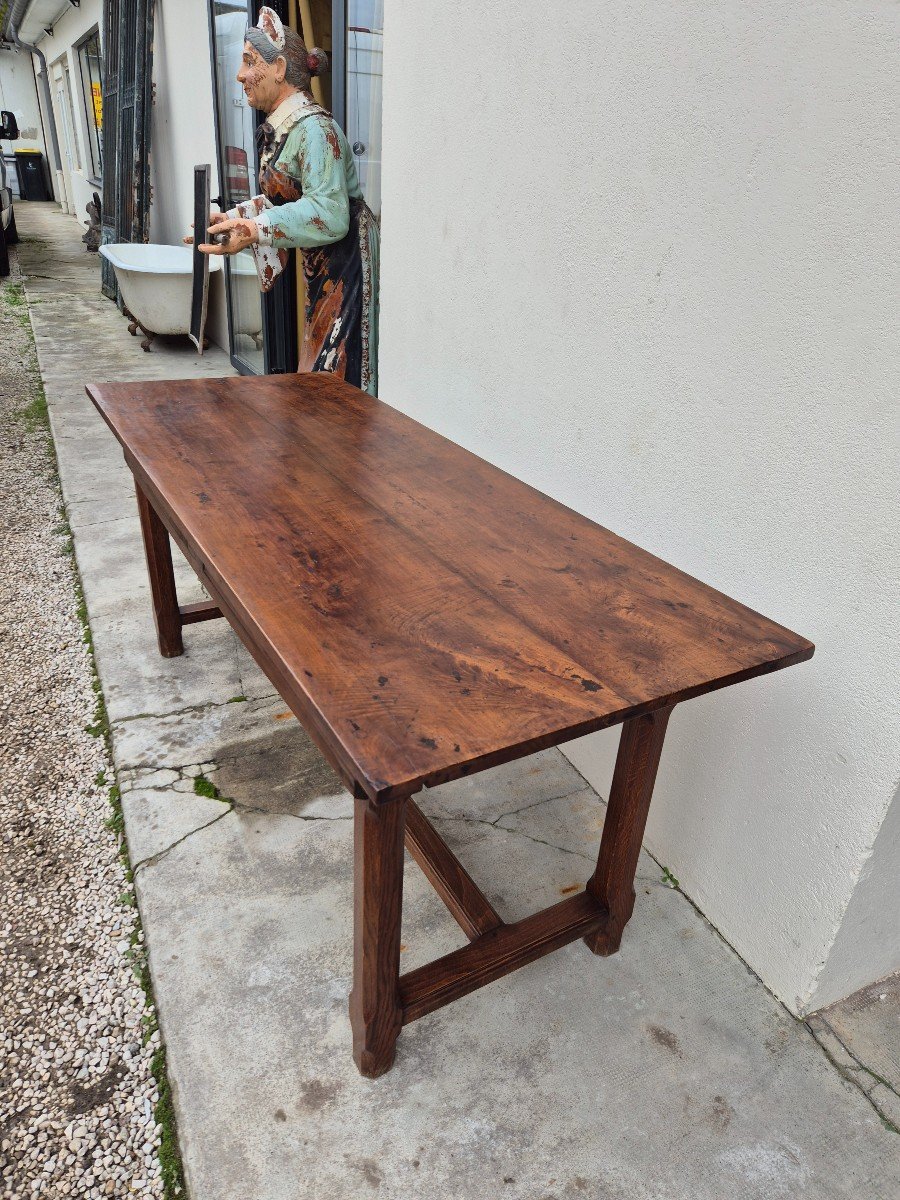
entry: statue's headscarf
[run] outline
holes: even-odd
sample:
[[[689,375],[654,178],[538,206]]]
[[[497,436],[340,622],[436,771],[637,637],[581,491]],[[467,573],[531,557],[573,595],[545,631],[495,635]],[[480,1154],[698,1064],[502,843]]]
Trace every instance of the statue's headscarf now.
[[[279,16],[271,7],[263,6],[260,11],[258,26],[246,29],[246,40],[266,62],[271,63],[279,56],[284,57],[286,64],[285,81],[299,90],[308,90],[311,77],[325,73],[328,68],[328,58],[324,51],[318,48],[308,49],[300,36],[289,28],[285,28]]]

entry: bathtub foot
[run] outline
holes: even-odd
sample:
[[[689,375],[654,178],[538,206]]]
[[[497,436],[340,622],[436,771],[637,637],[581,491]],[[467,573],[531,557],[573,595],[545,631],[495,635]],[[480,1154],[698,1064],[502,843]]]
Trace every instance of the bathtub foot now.
[[[122,313],[129,322],[127,329],[132,336],[137,336],[138,329],[144,334],[144,338],[141,343],[141,347],[145,352],[149,352],[152,342],[156,335],[155,332],[147,330],[134,316],[128,309],[123,307]]]

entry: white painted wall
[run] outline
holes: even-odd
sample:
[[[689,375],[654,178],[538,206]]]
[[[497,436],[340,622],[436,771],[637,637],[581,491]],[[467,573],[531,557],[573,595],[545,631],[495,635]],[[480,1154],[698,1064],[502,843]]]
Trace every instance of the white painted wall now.
[[[860,985],[860,964],[865,963],[866,983],[881,979],[897,971],[897,949],[900,933],[900,793],[895,793],[863,867],[840,926],[834,945],[817,981],[814,1003],[816,1007],[822,1007],[853,993]]]
[[[209,46],[208,14],[206,4],[184,4],[183,0],[157,0],[155,9],[154,74],[156,94],[151,141],[153,200],[151,211],[151,241],[176,245],[188,232],[193,216],[193,166],[209,161],[212,167],[212,195],[219,192],[215,137],[213,90]],[[207,334],[217,344],[227,348],[228,342],[223,272],[211,274]]]
[[[900,914],[895,903],[900,839],[877,837],[897,786],[900,719],[896,682],[898,433],[897,230],[900,7],[880,0],[759,1],[636,0],[628,5],[516,3],[432,5],[396,0],[386,7],[381,392],[388,401],[605,525],[817,642],[812,662],[684,705],[673,716],[647,835],[648,846],[769,986],[798,1014],[900,967]],[[615,730],[568,747],[573,760],[602,791],[608,786]]]
[[[0,48],[0,109],[12,111],[16,117],[21,137],[16,141],[0,140],[0,148],[5,154],[18,149],[30,149],[43,151],[43,137],[34,76],[29,52]]]
[[[86,123],[87,117],[81,95],[81,80],[76,45],[93,29],[101,24],[101,0],[83,0],[79,8],[71,7],[54,23],[52,36],[42,35],[36,43],[46,57],[50,75],[50,88],[56,122],[65,179],[65,195],[61,191],[53,168],[53,153],[48,130],[44,151],[50,164],[57,199],[81,223],[87,220],[86,207],[91,200],[93,192],[101,190],[92,178]],[[62,113],[58,109],[54,64],[67,62],[70,74],[74,140],[80,165],[69,171],[67,163]],[[23,22],[23,37],[34,30]],[[40,61],[34,57],[35,71],[40,72]]]
[[[47,179],[51,188],[55,186],[55,175],[44,142],[45,123],[47,118],[39,101],[36,81],[32,66],[32,57],[28,52],[2,48],[0,52],[0,107],[14,112],[20,129],[20,137],[17,141],[2,140],[0,144],[4,153],[13,152],[17,149],[29,149],[41,151],[47,161]],[[11,176],[15,173],[10,169],[7,174]]]

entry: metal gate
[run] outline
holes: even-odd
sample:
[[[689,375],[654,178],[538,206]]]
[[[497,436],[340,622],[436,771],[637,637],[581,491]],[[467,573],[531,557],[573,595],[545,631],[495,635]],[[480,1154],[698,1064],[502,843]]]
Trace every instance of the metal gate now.
[[[106,66],[103,85],[104,147],[101,243],[149,241],[149,213],[151,198],[149,153],[152,101],[152,51],[154,0],[104,0],[103,39]],[[119,299],[113,267],[102,258],[101,283],[103,293],[113,299]]]

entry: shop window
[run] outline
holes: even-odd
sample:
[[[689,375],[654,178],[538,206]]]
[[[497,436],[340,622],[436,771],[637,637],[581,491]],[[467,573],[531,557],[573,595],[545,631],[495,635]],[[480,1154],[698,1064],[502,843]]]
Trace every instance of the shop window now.
[[[103,102],[102,57],[98,30],[95,30],[77,46],[77,51],[82,83],[82,90],[86,121],[92,181],[100,183],[102,172],[103,132]]]

